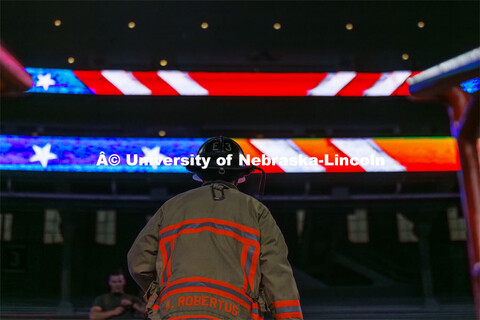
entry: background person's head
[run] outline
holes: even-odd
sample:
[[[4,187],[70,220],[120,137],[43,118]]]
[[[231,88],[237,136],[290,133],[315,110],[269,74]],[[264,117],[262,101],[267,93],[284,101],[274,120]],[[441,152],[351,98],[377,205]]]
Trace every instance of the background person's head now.
[[[108,283],[110,287],[110,291],[113,293],[123,293],[126,282],[123,272],[120,270],[115,270],[109,273]]]

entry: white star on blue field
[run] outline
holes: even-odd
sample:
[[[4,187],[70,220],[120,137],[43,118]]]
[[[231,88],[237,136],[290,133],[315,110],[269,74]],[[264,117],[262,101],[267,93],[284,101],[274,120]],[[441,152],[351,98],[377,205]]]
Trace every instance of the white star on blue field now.
[[[49,160],[57,159],[58,158],[56,154],[50,152],[51,148],[51,144],[47,143],[44,147],[40,147],[37,145],[33,145],[32,148],[34,149],[35,155],[30,158],[29,161],[32,162],[40,161],[41,164],[43,168],[46,168]]]

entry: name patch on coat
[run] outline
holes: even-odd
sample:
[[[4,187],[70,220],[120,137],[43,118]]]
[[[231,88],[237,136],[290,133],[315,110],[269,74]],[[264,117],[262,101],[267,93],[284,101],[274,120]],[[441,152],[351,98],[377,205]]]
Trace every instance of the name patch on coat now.
[[[238,315],[238,306],[231,302],[213,297],[208,296],[204,295],[186,295],[184,296],[177,296],[177,303],[171,303],[169,298],[166,302],[165,310],[168,311],[173,308],[197,306],[202,306],[208,308],[214,309],[218,311],[222,311],[230,314],[235,317]]]

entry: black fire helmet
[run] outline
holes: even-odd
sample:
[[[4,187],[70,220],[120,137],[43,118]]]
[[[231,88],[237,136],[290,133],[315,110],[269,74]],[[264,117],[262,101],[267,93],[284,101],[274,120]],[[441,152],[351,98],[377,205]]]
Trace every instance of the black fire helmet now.
[[[195,173],[201,180],[208,181],[221,180],[231,182],[231,181],[240,180],[245,176],[256,170],[262,171],[262,177],[261,182],[264,181],[265,175],[264,171],[258,167],[253,165],[241,165],[240,161],[240,157],[244,155],[243,151],[239,145],[232,139],[227,137],[219,136],[211,138],[204,142],[197,152],[197,156],[211,159],[210,160],[207,168],[202,168],[202,165],[187,165],[186,169],[191,172]],[[231,156],[230,165],[221,163],[224,160],[219,160],[220,165],[216,162],[220,158],[226,159],[230,154]],[[260,193],[263,194],[263,189]]]

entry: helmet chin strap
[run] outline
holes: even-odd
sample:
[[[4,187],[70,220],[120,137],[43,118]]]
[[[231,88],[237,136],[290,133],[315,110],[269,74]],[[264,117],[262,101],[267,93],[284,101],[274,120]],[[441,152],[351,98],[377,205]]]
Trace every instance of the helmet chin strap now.
[[[256,167],[256,171],[257,170],[261,171],[261,176],[259,186],[259,192],[258,192],[260,197],[263,197],[265,190],[266,178],[266,174],[264,170],[258,167]]]

